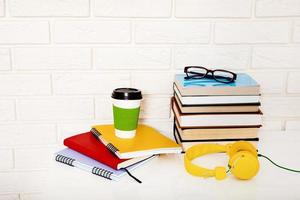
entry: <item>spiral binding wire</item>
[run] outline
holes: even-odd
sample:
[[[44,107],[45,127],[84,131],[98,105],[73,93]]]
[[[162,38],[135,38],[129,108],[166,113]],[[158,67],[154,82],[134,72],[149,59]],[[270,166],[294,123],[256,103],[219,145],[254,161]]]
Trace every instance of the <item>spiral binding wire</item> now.
[[[70,166],[73,166],[74,168],[73,162],[76,160],[62,155],[56,155],[55,160],[62,163],[66,164]]]
[[[101,135],[101,133],[100,133],[94,128],[93,128],[89,131],[93,133],[92,134],[98,137],[102,136]]]
[[[115,154],[118,150],[119,151],[113,144],[110,143],[109,142],[106,146],[109,151]],[[101,138],[101,133],[100,133],[94,128],[93,127],[90,131],[93,135],[94,136],[99,140],[101,141],[100,136]]]
[[[106,146],[108,150],[112,152],[113,153],[117,152],[118,151],[119,151],[115,146],[110,143],[109,142]]]
[[[107,170],[96,167],[95,166],[92,170],[93,175],[94,174],[108,179],[111,180],[111,176],[113,173]]]

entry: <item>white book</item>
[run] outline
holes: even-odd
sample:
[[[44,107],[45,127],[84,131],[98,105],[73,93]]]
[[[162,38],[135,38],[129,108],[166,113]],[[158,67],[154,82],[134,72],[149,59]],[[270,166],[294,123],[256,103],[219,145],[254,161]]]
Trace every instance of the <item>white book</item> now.
[[[259,95],[231,96],[182,96],[175,84],[174,86],[174,91],[182,105],[212,105],[231,104],[259,104],[260,100],[260,96]]]
[[[196,127],[227,127],[242,126],[240,127],[247,126],[258,126],[262,124],[262,114],[261,112],[253,113],[242,113],[224,114],[220,113],[206,114],[185,114],[181,113],[175,101],[173,101],[173,103],[172,108],[176,118],[181,128]]]

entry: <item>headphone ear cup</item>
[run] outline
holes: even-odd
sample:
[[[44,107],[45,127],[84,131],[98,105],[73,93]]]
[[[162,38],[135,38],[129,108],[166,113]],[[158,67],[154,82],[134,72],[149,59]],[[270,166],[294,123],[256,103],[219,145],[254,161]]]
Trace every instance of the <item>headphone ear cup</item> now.
[[[250,179],[256,175],[259,170],[259,162],[257,156],[253,155],[251,152],[245,151],[239,151],[231,157],[230,158],[229,162],[230,170],[233,175],[239,179],[247,180]]]
[[[257,157],[257,151],[255,147],[249,142],[245,141],[239,141],[234,143],[230,146],[230,147],[227,153],[228,153],[228,154],[230,158],[238,152],[241,151],[248,151],[253,154],[253,155]]]

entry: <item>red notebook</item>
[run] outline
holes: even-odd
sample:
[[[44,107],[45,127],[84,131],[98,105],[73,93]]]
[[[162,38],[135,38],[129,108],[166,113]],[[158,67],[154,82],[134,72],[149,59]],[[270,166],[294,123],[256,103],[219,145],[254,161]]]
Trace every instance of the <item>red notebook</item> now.
[[[120,159],[109,151],[102,143],[93,136],[91,132],[87,132],[81,134],[75,135],[64,140],[64,145],[95,160],[96,160],[114,169],[118,170],[118,169],[127,167],[145,159],[149,157],[140,157],[129,159]]]

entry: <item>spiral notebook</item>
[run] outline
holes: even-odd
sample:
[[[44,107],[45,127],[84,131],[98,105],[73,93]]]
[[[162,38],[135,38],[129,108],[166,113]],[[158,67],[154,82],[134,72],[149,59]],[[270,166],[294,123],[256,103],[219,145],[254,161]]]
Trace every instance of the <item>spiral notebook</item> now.
[[[87,133],[78,134],[65,139],[64,141],[64,145],[73,150],[95,160],[112,168],[117,170],[121,168],[126,168],[126,167],[131,165],[153,155],[153,154],[149,156],[137,157],[130,159],[120,159],[116,156],[111,153],[102,142],[98,141],[95,137],[91,132],[85,132]]]
[[[90,158],[86,156],[68,148],[67,148],[55,153],[55,160],[58,162],[63,163],[70,166],[78,168],[99,176],[112,180],[117,180],[124,175],[129,173],[126,171],[131,171],[138,167],[142,165],[146,162],[150,160],[156,156],[154,155],[146,159],[127,167],[124,169],[116,170],[110,167]]]
[[[117,156],[122,159],[134,158],[135,157],[147,156],[155,154],[159,154],[180,153],[182,148],[174,141],[164,135],[155,129],[147,125],[141,124],[138,125],[135,137],[130,139],[122,139],[115,136],[113,124],[104,124],[102,125],[97,125],[92,127],[91,132],[101,140],[103,144],[105,144],[108,149]]]

